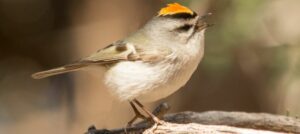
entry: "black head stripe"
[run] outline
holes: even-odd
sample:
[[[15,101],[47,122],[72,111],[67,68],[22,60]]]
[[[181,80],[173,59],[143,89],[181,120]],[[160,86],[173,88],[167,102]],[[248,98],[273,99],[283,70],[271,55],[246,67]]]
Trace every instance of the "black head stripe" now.
[[[194,11],[193,14],[187,13],[179,13],[170,15],[160,16],[162,17],[166,17],[178,19],[192,19],[196,17],[197,15],[196,11],[195,13]]]
[[[184,32],[188,31],[194,26],[190,24],[186,24],[181,26],[175,29],[178,31],[183,32]]]

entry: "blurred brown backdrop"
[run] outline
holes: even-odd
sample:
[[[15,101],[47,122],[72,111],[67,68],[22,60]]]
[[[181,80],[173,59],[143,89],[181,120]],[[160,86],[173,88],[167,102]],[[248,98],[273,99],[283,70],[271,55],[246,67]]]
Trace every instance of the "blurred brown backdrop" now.
[[[127,102],[120,103],[109,95],[101,81],[103,72],[99,71],[79,72],[49,78],[41,80],[34,80],[30,78],[31,73],[65,64],[86,56],[116,40],[125,37],[137,29],[153,16],[167,3],[175,0],[113,0],[107,1],[103,0],[91,1],[61,0],[0,0],[0,133],[13,134],[33,133],[82,134],[88,126],[94,124],[98,127],[105,127],[109,128],[125,126],[127,121],[134,115]],[[207,30],[206,37],[206,51],[204,61],[199,65],[198,69],[186,86],[171,96],[163,100],[168,102],[173,107],[171,112],[188,111],[200,111],[214,110],[260,112],[283,114],[289,113],[292,117],[300,113],[300,53],[300,30],[297,26],[300,22],[300,2],[296,0],[254,0],[250,1],[234,0],[176,0],[180,3],[192,8],[200,14],[210,12],[214,14],[210,19],[215,26]],[[151,109],[157,104],[147,104]]]

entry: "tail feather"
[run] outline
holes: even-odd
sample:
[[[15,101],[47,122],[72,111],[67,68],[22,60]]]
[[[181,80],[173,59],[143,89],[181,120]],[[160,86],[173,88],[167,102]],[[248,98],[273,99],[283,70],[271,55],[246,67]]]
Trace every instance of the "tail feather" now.
[[[61,74],[71,72],[76,71],[82,68],[88,66],[85,64],[72,64],[68,65],[52,69],[44,71],[39,72],[32,74],[32,78],[36,79],[40,79],[52,76]]]

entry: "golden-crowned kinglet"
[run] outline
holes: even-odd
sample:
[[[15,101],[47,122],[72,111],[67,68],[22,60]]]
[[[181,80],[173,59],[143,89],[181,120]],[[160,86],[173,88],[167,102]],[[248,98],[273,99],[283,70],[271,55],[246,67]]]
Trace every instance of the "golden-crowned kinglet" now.
[[[193,73],[196,69],[203,56],[204,50],[204,34],[205,30],[209,25],[204,20],[205,16],[200,17],[192,10],[177,3],[173,3],[161,9],[158,13],[158,15],[149,20],[142,28],[127,38],[117,41],[93,54],[88,57],[84,58],[77,62],[49,70],[36,73],[32,75],[33,78],[38,79],[60,74],[79,70],[93,66],[99,66],[99,69],[105,69],[105,83],[111,92],[122,101],[126,100],[130,102],[134,108],[134,103],[139,106],[143,107],[137,100],[152,102],[164,98],[173,93],[185,84],[190,78]],[[156,118],[146,110],[147,114],[154,118]],[[158,121],[157,117],[154,121]]]

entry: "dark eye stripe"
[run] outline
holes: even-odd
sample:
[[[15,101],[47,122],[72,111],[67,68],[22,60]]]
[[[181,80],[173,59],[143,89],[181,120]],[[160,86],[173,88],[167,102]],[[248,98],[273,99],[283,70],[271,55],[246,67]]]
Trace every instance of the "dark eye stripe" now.
[[[184,25],[179,27],[175,30],[182,31],[187,31],[193,27],[193,25],[187,24]]]

